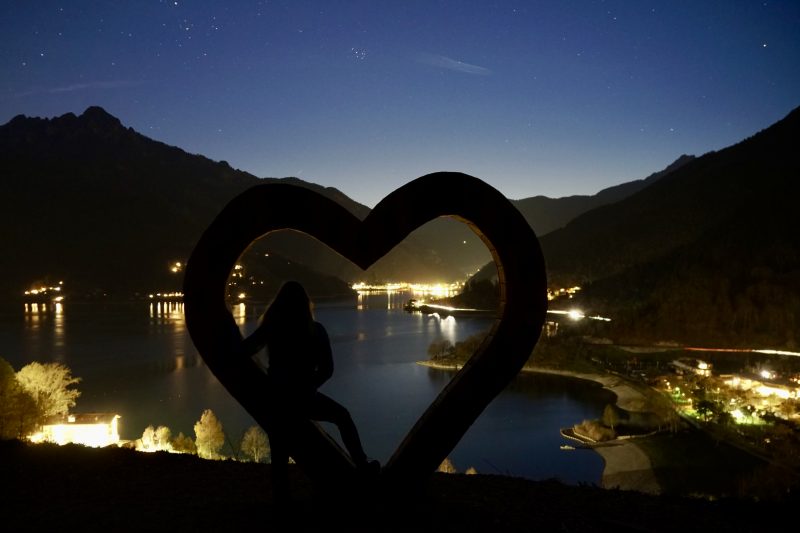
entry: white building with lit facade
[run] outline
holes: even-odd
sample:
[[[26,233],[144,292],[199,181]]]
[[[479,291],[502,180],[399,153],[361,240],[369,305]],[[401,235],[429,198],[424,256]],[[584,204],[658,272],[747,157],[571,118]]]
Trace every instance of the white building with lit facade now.
[[[42,426],[42,430],[30,437],[32,442],[50,442],[62,445],[71,443],[94,447],[102,447],[121,444],[118,428],[119,415],[112,413],[88,413],[86,414],[72,414],[56,420],[52,420]]]

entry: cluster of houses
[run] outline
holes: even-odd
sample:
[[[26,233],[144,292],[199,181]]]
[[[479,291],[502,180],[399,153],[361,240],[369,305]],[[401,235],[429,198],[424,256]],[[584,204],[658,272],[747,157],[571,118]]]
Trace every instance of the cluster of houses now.
[[[730,389],[752,392],[764,398],[770,398],[778,401],[800,398],[800,376],[785,377],[772,370],[763,369],[737,374],[721,374],[714,376],[722,384]],[[712,364],[696,359],[683,358],[671,362],[672,367],[678,374],[694,374],[704,377],[712,377]]]

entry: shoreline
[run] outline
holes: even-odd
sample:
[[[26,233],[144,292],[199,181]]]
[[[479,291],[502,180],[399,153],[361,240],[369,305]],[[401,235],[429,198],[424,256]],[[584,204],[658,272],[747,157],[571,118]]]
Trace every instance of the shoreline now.
[[[519,372],[530,373],[536,373],[561,376],[589,381],[600,384],[605,389],[613,393],[616,397],[616,405],[622,409],[633,412],[645,412],[646,400],[643,394],[628,384],[623,378],[611,375],[591,374],[534,366],[535,367],[525,366]],[[424,360],[415,362],[419,365],[440,370],[459,370],[464,366],[460,364],[445,364]]]
[[[632,490],[652,494],[661,494],[661,488],[655,476],[650,459],[642,449],[629,439],[615,439],[598,446],[587,443],[585,447],[594,451],[604,460],[604,466],[601,478],[601,487],[608,489]],[[632,412],[645,412],[646,397],[620,377],[612,375],[592,374],[533,366],[525,366],[519,372],[555,375],[597,383],[615,395],[617,407]],[[416,361],[419,365],[440,370],[459,370],[464,366],[460,364],[444,364],[431,361]]]

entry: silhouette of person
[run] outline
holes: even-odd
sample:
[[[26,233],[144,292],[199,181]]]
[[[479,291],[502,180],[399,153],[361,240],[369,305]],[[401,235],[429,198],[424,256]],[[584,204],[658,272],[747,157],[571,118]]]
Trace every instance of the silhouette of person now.
[[[323,325],[314,320],[310,299],[302,285],[292,280],[284,284],[262,317],[259,326],[244,342],[242,352],[249,355],[254,354],[265,347],[268,363],[266,370],[270,384],[270,400],[277,410],[278,423],[269,434],[272,459],[272,471],[275,495],[279,499],[288,499],[288,452],[285,433],[288,421],[299,418],[329,422],[336,425],[346,448],[356,466],[369,472],[376,472],[380,468],[378,463],[367,459],[356,427],[347,409],[317,389],[333,375],[333,359],[328,335]]]

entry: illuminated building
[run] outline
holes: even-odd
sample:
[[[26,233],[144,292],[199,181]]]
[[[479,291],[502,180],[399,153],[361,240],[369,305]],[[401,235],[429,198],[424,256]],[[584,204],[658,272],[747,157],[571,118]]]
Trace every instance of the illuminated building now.
[[[118,445],[120,441],[118,426],[119,415],[112,413],[89,413],[85,414],[72,414],[65,417],[50,421],[42,426],[42,431],[31,436],[30,441],[35,442],[50,442],[62,445],[72,443],[93,447],[102,447],[112,445]]]
[[[711,375],[711,364],[701,360],[681,358],[670,363],[670,364],[678,373],[689,372],[702,376],[707,377]]]

